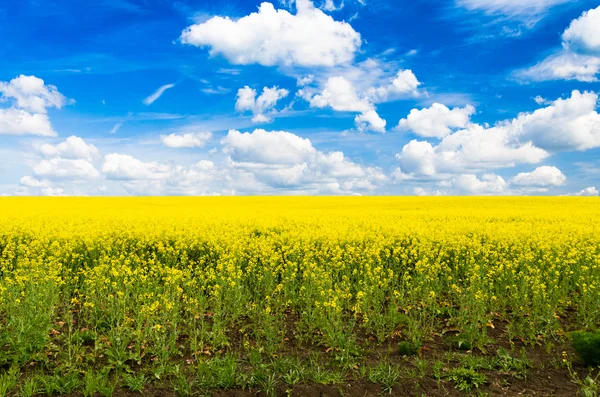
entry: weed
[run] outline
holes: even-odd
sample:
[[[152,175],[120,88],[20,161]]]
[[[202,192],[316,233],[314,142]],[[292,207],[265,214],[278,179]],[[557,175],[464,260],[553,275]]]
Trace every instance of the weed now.
[[[383,391],[384,393],[392,394],[393,386],[396,385],[400,376],[400,372],[398,368],[394,366],[390,365],[383,364],[379,364],[377,367],[371,368],[369,375],[369,380],[374,383],[382,385]]]
[[[474,388],[478,388],[486,383],[487,383],[487,377],[483,374],[478,372],[473,369],[469,368],[457,368],[449,371],[446,378],[453,382],[454,382],[456,388],[461,391],[466,392],[470,392]]]

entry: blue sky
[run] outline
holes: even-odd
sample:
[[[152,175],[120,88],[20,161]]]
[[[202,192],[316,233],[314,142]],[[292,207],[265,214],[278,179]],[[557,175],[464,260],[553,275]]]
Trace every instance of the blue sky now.
[[[5,43],[0,49],[0,186],[1,195],[339,195],[597,195],[600,188],[600,116],[598,112],[600,65],[600,8],[597,1],[537,0],[451,0],[447,1],[321,0],[224,1],[94,0],[84,3],[73,0],[26,0],[0,5],[0,31]]]

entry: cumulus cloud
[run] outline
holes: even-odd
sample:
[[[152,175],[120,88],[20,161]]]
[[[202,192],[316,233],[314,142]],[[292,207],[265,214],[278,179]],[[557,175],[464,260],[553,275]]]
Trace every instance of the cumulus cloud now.
[[[572,21],[570,25],[562,35],[563,45],[566,49],[581,53],[586,53],[600,55],[600,5],[597,8],[586,11],[578,18]]]
[[[42,79],[34,76],[29,76],[21,75],[8,82],[0,82],[0,92],[5,99],[13,99],[17,108],[36,113],[46,113],[48,108],[53,107],[61,109],[67,102],[66,98],[59,92],[55,86],[51,85],[46,85]]]
[[[369,130],[381,133],[385,132],[386,121],[381,118],[376,110],[376,104],[396,100],[408,96],[419,96],[418,86],[421,84],[411,70],[400,70],[393,78],[387,78],[379,63],[373,60],[368,60],[358,66],[339,71],[341,75],[328,77],[323,81],[319,81],[312,76],[308,79],[302,78],[298,80],[298,84],[301,88],[296,95],[307,101],[312,108],[329,108],[339,112],[355,112],[360,114],[355,117],[355,123],[358,130],[363,131]]]
[[[208,141],[212,138],[212,132],[196,132],[194,133],[188,133],[178,134],[174,133],[167,135],[161,135],[161,140],[163,144],[167,147],[172,148],[201,148],[205,146]]]
[[[460,108],[456,107],[451,110],[443,104],[435,103],[429,108],[419,109],[412,109],[406,119],[401,119],[397,128],[402,131],[411,131],[417,135],[424,137],[435,138],[442,138],[450,134],[457,129],[466,127],[470,121],[470,117],[475,113],[475,108],[470,105]]]
[[[61,108],[69,101],[52,85],[46,85],[43,80],[34,76],[21,75],[7,82],[0,82],[0,102],[10,102],[10,108],[0,109],[0,135],[32,135],[52,137],[57,135],[53,129],[47,114],[48,107]]]
[[[62,143],[55,145],[45,144],[41,146],[39,150],[42,155],[46,157],[59,157],[67,159],[81,159],[91,161],[99,156],[99,150],[94,145],[88,144],[81,138],[76,136],[70,136]]]
[[[276,86],[272,87],[273,88],[264,87],[262,93],[257,98],[257,91],[247,86],[238,90],[236,103],[235,106],[236,111],[243,113],[243,112],[250,111],[253,115],[252,121],[255,123],[264,123],[272,121],[272,118],[268,115],[276,112],[275,107],[278,101],[288,96],[289,95],[289,91],[285,89],[280,89]]]
[[[475,174],[464,174],[453,178],[452,183],[453,187],[460,193],[471,195],[486,195],[499,194],[503,193],[507,184],[503,178],[494,174],[484,174],[480,180]]]
[[[477,125],[470,125],[468,129],[461,130],[442,139],[438,146],[434,146],[427,142],[414,140],[404,146],[401,152],[396,155],[400,163],[401,169],[404,173],[425,176],[432,176],[439,174],[457,173],[468,170],[481,170],[508,167],[521,163],[538,163],[550,155],[544,150],[536,147],[530,142],[519,144],[513,143],[506,129],[499,127],[487,128]]]
[[[253,162],[267,164],[282,164],[286,165],[303,163],[304,159],[314,156],[316,152],[309,139],[300,137],[294,134],[284,131],[272,132],[268,132],[259,128],[252,133],[242,133],[236,130],[230,130],[227,135],[221,141],[225,153],[230,155],[236,162]]]
[[[51,137],[58,135],[53,129],[50,120],[46,114],[33,114],[21,109],[10,108],[6,109],[0,109],[0,135],[33,135]]]
[[[582,190],[577,193],[574,194],[577,196],[599,196],[600,194],[600,192],[594,187],[589,187]]]
[[[236,194],[234,190],[228,188],[231,178],[226,169],[218,169],[213,162],[206,160],[202,160],[189,166],[172,166],[161,171],[159,173],[167,172],[169,177],[161,177],[148,179],[147,172],[130,173],[126,179],[119,177],[121,185],[129,194],[140,195],[193,195],[197,196],[218,195],[231,195]],[[129,162],[138,163],[136,162],[145,163],[132,157],[133,161],[129,160]],[[148,166],[146,162],[145,168],[151,168],[154,166]],[[145,179],[134,179],[140,177]]]
[[[600,6],[585,12],[578,18],[572,21],[570,25],[564,32],[562,36],[562,49],[558,51],[531,67],[517,72],[516,76],[521,79],[537,81],[554,80],[576,80],[584,82],[594,82],[598,80],[597,76],[600,72]]]
[[[175,84],[167,84],[160,87],[152,94],[143,100],[144,105],[150,105],[153,103],[162,96],[165,91],[174,87],[175,87]]]
[[[360,114],[355,117],[355,125],[360,132],[370,130],[376,132],[385,133],[386,120],[382,119],[375,110],[370,110]]]
[[[100,173],[98,171],[90,161],[82,159],[73,159],[53,158],[48,160],[44,159],[39,162],[33,169],[35,175],[41,177],[53,180],[59,180],[63,179],[72,180],[85,180],[96,179],[100,177]]]
[[[346,158],[342,152],[334,152],[324,153],[313,147],[310,140],[285,131],[267,131],[258,129],[251,133],[244,133],[234,130],[229,131],[228,135],[221,141],[224,153],[228,154],[232,169],[242,170],[253,175],[257,181],[271,188],[284,188],[322,194],[346,194],[358,191],[371,191],[387,179],[381,170],[375,167],[363,167]]]
[[[316,149],[309,140],[285,131],[267,131],[258,129],[250,133],[242,133],[233,129],[221,140],[222,150],[226,157],[222,162],[216,164],[208,160],[202,160],[192,165],[180,165],[141,160],[130,155],[115,153],[105,156],[102,172],[108,180],[118,181],[119,185],[130,194],[210,195],[217,194],[349,194],[372,192],[388,180],[381,169],[359,165],[346,157],[342,152],[322,152]]]
[[[336,21],[330,16],[314,6],[310,0],[296,0],[297,13],[294,15],[286,10],[276,10],[272,3],[265,2],[260,5],[258,11],[234,21],[228,17],[215,16],[204,22],[190,26],[183,31],[180,39],[183,43],[201,47],[210,47],[211,56],[221,55],[234,64],[251,64],[256,63],[267,66],[281,65],[288,66],[333,66],[351,62],[361,43],[361,36],[348,23]]]
[[[142,180],[146,181],[153,180],[163,180],[170,177],[172,170],[171,164],[155,162],[145,162],[124,154],[113,153],[105,156],[102,171],[107,178],[118,180]]]
[[[48,180],[42,180],[29,176],[25,176],[20,179],[20,185],[25,187],[36,188],[48,188],[52,185],[51,184]]]
[[[376,87],[373,87],[368,90],[368,95],[373,103],[387,102],[391,99],[397,99],[403,96],[419,96],[418,88],[421,84],[415,75],[412,70],[399,70],[396,76],[392,79],[390,83]]]
[[[540,148],[551,151],[571,151],[576,150],[580,151],[600,147],[600,114],[595,110],[598,104],[598,95],[593,92],[581,92],[575,89],[569,98],[556,100],[549,106],[537,110],[532,113],[522,113],[515,119],[501,128],[507,129],[510,135],[519,141],[530,141]]]
[[[340,76],[336,76],[328,79],[323,89],[320,93],[313,95],[309,95],[305,98],[309,101],[311,107],[320,108],[330,107],[334,110],[338,111],[359,112],[365,112],[373,109],[373,106],[365,95],[360,97],[353,83],[344,77]]]
[[[516,119],[502,121],[491,127],[470,123],[465,128],[445,136],[436,147],[427,141],[412,140],[396,156],[400,163],[400,170],[395,174],[404,178],[421,176],[432,177],[438,175],[507,167],[511,167],[517,164],[535,164],[550,156],[552,152],[583,150],[600,147],[600,116],[596,111],[598,97],[595,93],[574,91],[570,98],[556,100],[550,105],[530,113],[520,113]]]
[[[336,76],[328,79],[324,87],[320,92],[316,94],[309,90],[307,91],[302,90],[298,93],[307,100],[312,108],[324,108],[329,107],[335,111],[348,112],[359,112],[360,114],[355,117],[355,123],[359,131],[365,131],[370,130],[383,133],[385,130],[386,121],[381,118],[376,111],[374,106],[370,99],[367,95],[358,93],[353,83],[344,77],[340,76]]]
[[[536,168],[534,171],[527,173],[520,173],[513,178],[512,177],[511,183],[518,186],[540,187],[561,186],[566,182],[567,178],[558,168],[551,166],[544,166]]]

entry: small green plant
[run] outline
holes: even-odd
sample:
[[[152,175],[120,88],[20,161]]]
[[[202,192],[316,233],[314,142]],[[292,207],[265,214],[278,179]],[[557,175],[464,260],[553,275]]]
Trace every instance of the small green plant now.
[[[134,392],[142,392],[148,380],[144,373],[138,373],[140,374],[126,375],[123,378],[125,386],[130,390]]]
[[[572,345],[586,366],[594,366],[592,367],[600,366],[600,331],[596,331],[594,332],[575,332],[571,334]]]
[[[183,375],[178,375],[174,377],[171,383],[172,389],[176,392],[178,396],[187,397],[191,395],[194,387],[195,381]]]
[[[67,372],[69,373],[55,375],[60,393],[66,394],[70,394],[74,392],[78,388],[79,388],[82,382],[81,381],[78,374],[75,372]]]
[[[74,372],[69,372],[67,373],[56,373],[53,375],[48,375],[40,376],[39,378],[44,394],[48,395],[57,394],[72,394],[81,384],[78,374]]]
[[[450,371],[447,376],[448,379],[455,383],[456,388],[461,391],[466,392],[470,392],[474,387],[478,388],[486,383],[487,383],[487,378],[484,374],[476,372],[474,369],[468,368],[457,368]]]
[[[442,361],[441,360],[437,360],[433,365],[433,376],[436,380],[438,388],[442,387],[441,386],[441,382],[443,378],[444,374],[444,365]]]
[[[17,377],[11,374],[2,374],[4,375],[0,375],[0,397],[4,397],[8,395],[11,390],[16,386],[17,382]]]
[[[369,380],[374,383],[382,385],[382,392],[392,394],[393,388],[397,383],[400,376],[400,372],[398,368],[391,365],[380,364],[376,367],[372,368],[369,374]]]
[[[454,348],[465,351],[469,351],[473,349],[473,343],[467,338],[461,335],[452,335],[445,338],[446,342]]]
[[[407,341],[403,341],[398,343],[398,350],[401,356],[415,356],[419,354],[420,345],[416,343]]]
[[[82,390],[84,397],[92,397],[97,393],[104,397],[110,397],[114,394],[117,385],[116,382],[112,382],[106,373],[90,371],[85,373],[83,381],[83,390]]]
[[[463,355],[460,360],[461,364],[460,365],[461,367],[476,370],[474,371],[481,370],[490,370],[494,369],[495,365],[495,359],[484,356],[480,356],[468,354],[469,355]]]
[[[97,374],[93,370],[85,373],[83,381],[83,388],[82,392],[85,397],[93,397],[97,391],[99,393],[99,384],[100,380]]]
[[[312,372],[312,380],[316,383],[326,385],[341,384],[344,380],[344,376],[342,373],[335,371],[331,371],[324,368],[318,365]]]
[[[39,379],[35,377],[29,377],[31,378],[27,378],[20,388],[20,396],[23,397],[30,397],[34,396],[40,392],[41,390]]]
[[[304,374],[305,370],[301,367],[297,368],[294,368],[290,369],[287,373],[283,374],[282,378],[284,382],[285,383],[290,386],[293,386],[297,384],[303,380],[305,375]]]
[[[429,366],[429,362],[426,360],[417,358],[416,361],[416,368],[418,372],[418,375],[420,379],[424,379],[426,377],[428,370]]]
[[[578,373],[578,372],[573,369],[571,360],[566,352],[562,352],[563,357],[562,362],[568,370],[569,374],[571,378],[571,382],[575,384],[580,387],[581,393],[584,397],[600,397],[600,372],[599,370],[594,378],[590,372],[583,381]]]
[[[511,374],[514,377],[518,379],[525,379],[527,375],[527,371],[531,366],[531,362],[527,359],[525,350],[523,349],[521,352],[521,357],[519,358],[513,357],[505,348],[500,348],[497,352],[496,367],[503,372]]]
[[[577,384],[580,386],[583,397],[596,397],[600,396],[600,384],[599,380],[600,376],[600,372],[596,377],[588,376]]]
[[[278,382],[277,377],[275,373],[270,373],[258,381],[262,392],[263,391],[267,396],[272,396],[274,397],[276,394],[276,389]]]

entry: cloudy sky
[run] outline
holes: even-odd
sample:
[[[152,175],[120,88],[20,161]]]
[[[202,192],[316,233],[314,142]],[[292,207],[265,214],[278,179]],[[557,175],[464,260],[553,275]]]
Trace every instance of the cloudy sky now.
[[[392,0],[216,0],[212,2],[185,0],[24,0],[0,5],[0,165],[0,195],[457,195],[597,195],[600,188],[600,7],[597,0]]]

